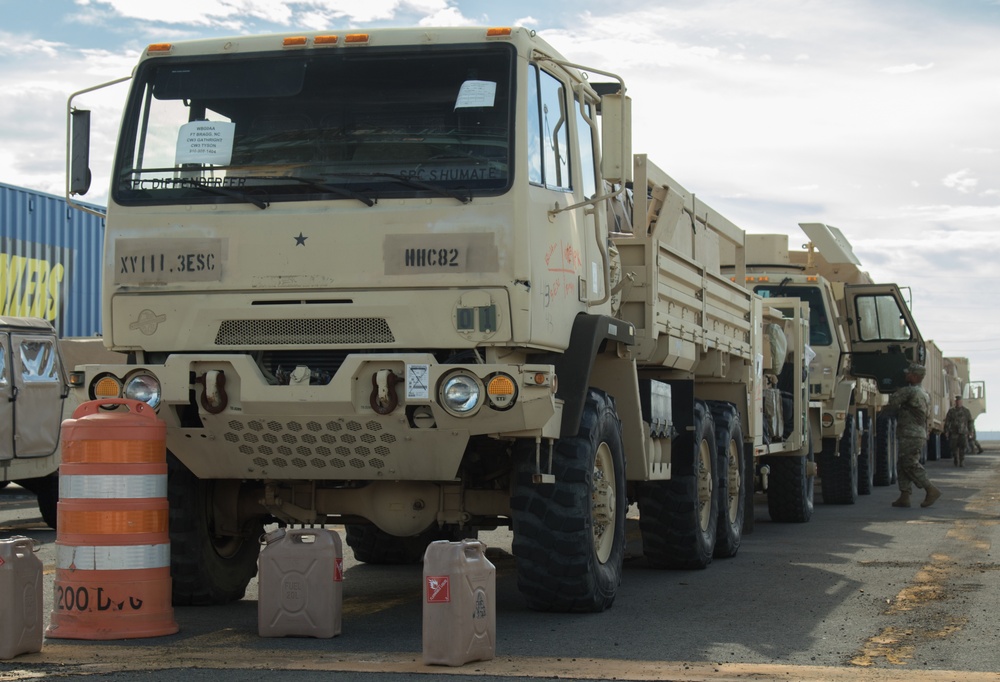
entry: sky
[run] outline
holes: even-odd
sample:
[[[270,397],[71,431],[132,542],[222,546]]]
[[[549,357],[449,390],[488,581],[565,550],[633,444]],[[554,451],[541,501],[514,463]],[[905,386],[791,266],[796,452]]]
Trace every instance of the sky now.
[[[623,4],[580,0],[168,0],[0,0],[0,182],[61,195],[65,187],[65,112],[69,94],[127,75],[148,43],[223,36],[387,26],[518,25],[534,29],[569,60],[622,75],[633,101],[633,145],[688,189],[749,233],[788,233],[793,249],[807,241],[797,223],[821,222],[840,227],[873,280],[907,286],[919,330],[948,356],[969,357],[973,379],[987,382],[988,410],[976,423],[980,431],[1000,431],[1000,9],[1000,0],[635,0]],[[121,85],[81,97],[79,103],[93,110],[94,186],[84,201],[104,204],[111,149],[126,88]]]

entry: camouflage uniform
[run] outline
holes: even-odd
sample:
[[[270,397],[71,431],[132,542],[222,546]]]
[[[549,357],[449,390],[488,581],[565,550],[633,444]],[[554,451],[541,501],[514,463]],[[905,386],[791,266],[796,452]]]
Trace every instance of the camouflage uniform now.
[[[961,399],[957,397],[955,406],[947,412],[944,423],[944,430],[948,437],[949,447],[955,466],[964,466],[964,460],[970,436],[974,431],[974,423],[970,411],[959,403]]]
[[[926,491],[926,497],[921,506],[930,506],[940,494],[939,490],[931,484],[924,468],[920,462],[920,456],[927,439],[927,425],[930,402],[929,396],[919,385],[925,373],[923,366],[912,364],[905,370],[909,385],[894,392],[889,400],[886,411],[897,418],[897,437],[899,450],[898,469],[898,483],[901,494],[899,499],[894,502],[893,506],[908,507],[913,484]]]

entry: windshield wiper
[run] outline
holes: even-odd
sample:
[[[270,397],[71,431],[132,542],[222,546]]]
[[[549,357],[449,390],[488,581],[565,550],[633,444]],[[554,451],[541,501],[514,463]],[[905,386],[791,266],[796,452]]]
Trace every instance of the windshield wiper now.
[[[370,173],[358,173],[358,175],[374,177],[382,177],[391,179],[408,186],[433,192],[441,196],[452,198],[459,201],[463,204],[469,204],[472,200],[472,194],[462,194],[443,187],[398,174],[378,172],[372,172]]]
[[[311,178],[296,176],[277,176],[269,179],[285,179],[297,181],[318,190],[324,191],[360,201],[371,208],[377,201],[362,194],[349,189],[326,184],[320,180]]]
[[[196,188],[206,192],[222,196],[233,197],[252,204],[263,210],[269,207],[269,202],[263,200],[245,193],[236,191],[213,185],[203,183],[192,180],[183,184],[186,186]]]

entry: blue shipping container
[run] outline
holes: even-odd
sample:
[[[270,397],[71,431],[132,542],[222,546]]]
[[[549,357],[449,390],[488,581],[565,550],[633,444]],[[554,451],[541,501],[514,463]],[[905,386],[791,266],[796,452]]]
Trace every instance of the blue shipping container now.
[[[39,317],[51,322],[62,338],[101,335],[101,269],[105,219],[71,207],[64,198],[0,183],[0,315]],[[88,205],[103,212],[104,207]]]

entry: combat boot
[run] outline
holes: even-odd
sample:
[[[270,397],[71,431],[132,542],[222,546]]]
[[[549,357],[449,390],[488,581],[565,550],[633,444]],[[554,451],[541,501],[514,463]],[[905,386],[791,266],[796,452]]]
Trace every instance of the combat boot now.
[[[910,497],[911,493],[907,491],[901,491],[898,499],[892,502],[891,506],[898,507],[907,508],[911,506]]]
[[[925,499],[921,503],[921,507],[930,507],[941,495],[941,491],[933,485],[927,485],[925,492]]]

